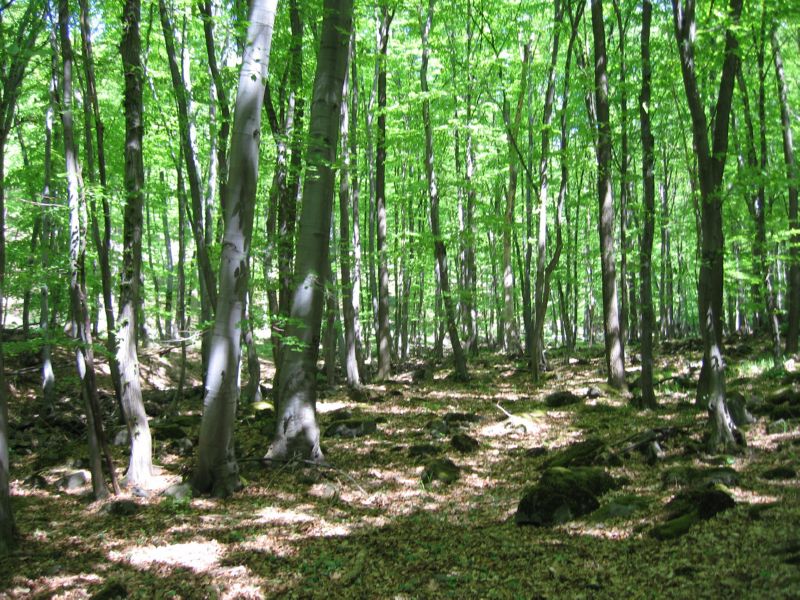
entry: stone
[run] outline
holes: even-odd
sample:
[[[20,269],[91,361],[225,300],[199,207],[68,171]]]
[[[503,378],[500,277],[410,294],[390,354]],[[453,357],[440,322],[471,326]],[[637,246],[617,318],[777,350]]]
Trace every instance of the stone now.
[[[667,469],[662,473],[662,482],[665,487],[674,486],[687,486],[689,485],[704,486],[719,484],[727,486],[735,486],[739,484],[740,477],[738,472],[733,468],[725,466],[702,469],[690,466],[685,466],[681,465]]]
[[[129,433],[127,428],[120,428],[115,434],[112,443],[115,446],[127,446],[129,443]]]
[[[434,459],[428,462],[423,471],[421,478],[424,484],[430,484],[436,481],[440,481],[445,484],[451,484],[457,481],[460,476],[460,468],[454,462],[449,459]]]
[[[430,444],[416,444],[408,448],[408,454],[410,458],[419,458],[433,456],[440,454],[441,450],[440,447]]]
[[[48,482],[41,474],[35,474],[30,476],[23,481],[24,485],[25,485],[34,489],[43,489],[48,486]]]
[[[173,484],[164,490],[161,495],[172,499],[178,501],[189,499],[192,497],[192,486],[188,483],[181,483],[177,484]]]
[[[375,420],[371,419],[363,419],[353,418],[342,421],[338,421],[331,423],[325,431],[325,437],[332,437],[351,438],[362,437],[377,432],[377,424]]]
[[[179,453],[183,455],[187,455],[191,453],[194,447],[193,443],[190,439],[186,437],[175,441],[171,444],[171,448]]]
[[[781,465],[764,471],[761,476],[765,479],[772,480],[782,480],[797,478],[797,473],[795,469],[788,465]]]
[[[600,464],[605,464],[608,453],[608,449],[606,443],[598,438],[589,438],[583,441],[575,443],[556,453],[545,462],[545,466],[550,467],[565,467],[586,466]]]
[[[546,526],[563,523],[595,511],[599,506],[598,497],[620,484],[600,467],[580,467],[572,468],[554,467],[545,471],[537,485],[526,490],[515,514],[515,522],[520,525]]]
[[[739,427],[752,424],[756,421],[753,416],[748,410],[746,397],[741,392],[735,391],[727,393],[726,400],[729,412],[736,426]]]
[[[450,433],[450,428],[444,420],[440,419],[433,419],[428,421],[424,427],[426,431],[434,435],[439,437],[444,436]]]
[[[596,387],[592,386],[587,389],[586,395],[586,399],[596,399],[602,396],[602,391]]]
[[[767,434],[772,435],[786,433],[789,431],[789,425],[785,419],[779,419],[768,424],[766,428]]]
[[[128,591],[124,583],[112,580],[105,583],[105,585],[98,591],[94,593],[91,597],[92,600],[115,600],[128,598]]]
[[[689,513],[673,519],[658,525],[651,530],[651,536],[660,541],[663,541],[677,538],[688,532],[691,527],[700,520],[695,513]]]
[[[339,497],[340,491],[334,484],[325,482],[326,483],[318,483],[311,486],[308,491],[308,495],[314,497],[324,500],[333,500]]]
[[[680,492],[671,500],[667,503],[668,517],[673,519],[692,512],[697,512],[700,519],[710,519],[719,513],[734,507],[736,501],[719,485],[709,485],[700,487],[690,487]]]
[[[558,408],[576,404],[581,402],[581,398],[570,391],[565,390],[563,391],[558,391],[547,395],[544,400],[545,405],[551,408]]]
[[[635,514],[644,510],[649,506],[650,502],[647,498],[635,495],[626,495],[615,498],[602,506],[592,514],[592,519],[601,522],[619,518],[629,518]]]
[[[133,516],[141,511],[141,506],[132,500],[125,500],[123,499],[107,504],[102,508],[102,512],[109,515],[116,516]]]
[[[469,413],[457,412],[452,412],[444,415],[443,420],[449,426],[464,426],[467,424],[477,423],[482,419],[477,415]]]
[[[479,446],[479,442],[474,438],[464,433],[456,433],[451,439],[451,444],[458,452],[465,453],[472,453],[478,450]]]
[[[66,491],[73,491],[82,487],[91,481],[91,473],[87,470],[80,470],[67,475],[66,475],[59,479],[56,485],[59,488]]]

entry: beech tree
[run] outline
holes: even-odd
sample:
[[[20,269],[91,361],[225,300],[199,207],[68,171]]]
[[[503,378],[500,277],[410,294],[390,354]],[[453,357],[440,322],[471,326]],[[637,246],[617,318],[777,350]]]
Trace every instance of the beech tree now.
[[[343,85],[348,61],[348,45],[352,24],[353,5],[351,0],[325,0],[317,67],[314,83],[306,161],[307,174],[304,182],[295,268],[295,282],[288,333],[295,342],[283,350],[276,414],[277,418],[275,436],[265,458],[269,460],[280,461],[298,457],[318,462],[324,461],[319,439],[319,430],[316,420],[316,367],[319,350],[325,285],[329,272],[329,247],[335,177],[334,168],[338,146]]]
[[[240,487],[233,437],[236,412],[239,395],[242,330],[249,282],[249,262],[258,174],[261,115],[269,62],[277,0],[253,0],[250,9],[246,43],[239,78],[232,130],[229,176],[224,221],[225,225],[219,271],[219,293],[205,385],[204,409],[200,433],[197,464],[193,478],[193,487],[201,492],[210,492],[216,496],[226,496]]]

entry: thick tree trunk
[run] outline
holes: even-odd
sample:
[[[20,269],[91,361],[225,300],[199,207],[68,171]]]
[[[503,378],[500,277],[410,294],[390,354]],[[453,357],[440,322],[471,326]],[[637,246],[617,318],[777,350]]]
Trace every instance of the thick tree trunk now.
[[[602,0],[591,0],[592,25],[595,55],[595,96],[598,132],[597,151],[598,176],[599,218],[603,299],[605,354],[609,382],[614,388],[622,389],[626,387],[624,367],[624,355],[619,316],[616,279],[614,232],[614,211],[612,193],[611,160],[612,156],[611,135],[609,115],[607,61],[605,34],[603,19]]]
[[[126,128],[124,181],[126,194],[123,235],[123,265],[121,274],[119,328],[117,358],[120,370],[122,391],[122,403],[130,438],[130,458],[126,478],[127,485],[147,488],[152,474],[152,439],[142,398],[137,350],[138,315],[137,310],[140,300],[140,286],[142,255],[143,204],[144,173],[142,147],[144,126],[143,119],[141,44],[139,30],[140,0],[127,0],[123,12],[123,37],[120,45],[125,81],[124,103]]]
[[[427,73],[430,52],[428,43],[433,20],[434,0],[429,0],[427,13],[422,32],[422,61],[420,71],[420,80],[423,97],[422,108],[425,139],[425,168],[430,206],[431,231],[434,243],[434,254],[439,270],[440,284],[445,310],[447,329],[453,352],[456,378],[465,382],[468,378],[466,358],[459,339],[455,310],[450,290],[446,250],[440,226],[439,207],[439,195],[434,162],[434,154]]]
[[[701,198],[702,257],[698,281],[698,300],[701,332],[703,340],[704,354],[697,394],[698,401],[707,405],[709,414],[709,434],[708,445],[711,450],[723,449],[744,443],[744,436],[737,428],[728,411],[725,395],[725,368],[722,346],[724,244],[722,222],[722,182],[728,145],[729,119],[738,60],[738,42],[731,27],[726,32],[725,56],[714,118],[713,143],[709,145],[707,120],[696,77],[693,36],[696,29],[695,14],[695,0],[687,0],[684,6],[680,0],[672,0],[675,30],[686,96],[691,116],[695,152],[697,156]],[[742,9],[742,0],[730,0],[729,11],[733,24],[737,23]]]
[[[653,334],[654,322],[651,275],[652,271],[652,250],[654,234],[655,194],[655,180],[654,139],[651,128],[650,112],[652,108],[651,103],[651,83],[652,75],[650,59],[650,31],[652,12],[651,0],[644,0],[642,11],[641,47],[642,65],[642,85],[639,100],[642,152],[644,226],[640,251],[641,347],[642,362],[640,407],[654,408],[656,404],[653,379]]]
[[[782,57],[776,29],[771,34],[771,43],[781,109],[781,121],[783,137],[783,150],[788,182],[788,192],[789,200],[788,204],[789,222],[791,232],[789,256],[790,262],[789,272],[788,307],[788,329],[786,339],[786,353],[794,353],[798,352],[798,339],[800,335],[800,220],[798,216],[798,178],[794,155],[793,138],[787,88]]]
[[[384,1],[381,6],[382,14],[379,36],[379,48],[377,82],[378,111],[376,143],[375,188],[375,200],[376,247],[378,262],[378,288],[377,333],[378,367],[376,379],[380,381],[387,379],[391,373],[391,340],[389,316],[389,286],[388,251],[386,239],[387,229],[385,172],[386,152],[386,125],[387,79],[386,63],[388,56],[388,48],[389,28],[395,12],[390,12]]]
[[[249,280],[249,256],[257,186],[261,119],[277,0],[254,0],[250,10],[246,44],[242,60],[233,122],[225,225],[219,271],[220,286],[205,386],[204,411],[201,425],[197,463],[192,484],[198,491],[219,496],[229,495],[241,486],[234,450],[233,435],[239,392],[242,330]]]
[[[116,475],[104,434],[95,377],[94,362],[88,305],[86,299],[85,278],[86,207],[80,188],[80,171],[74,137],[72,106],[72,82],[73,54],[69,34],[69,11],[68,0],[59,0],[58,21],[62,60],[62,101],[61,112],[67,181],[67,190],[70,219],[70,295],[72,335],[78,342],[76,349],[76,365],[86,409],[90,464],[93,492],[97,499],[107,496],[108,492],[103,476],[103,461],[105,460],[115,494],[119,491]]]
[[[340,108],[348,55],[348,45],[352,22],[352,0],[325,0],[322,30],[310,117],[310,130],[306,160],[309,176],[305,178],[295,268],[296,283],[292,303],[289,333],[302,343],[284,348],[280,375],[276,435],[265,457],[269,460],[287,460],[296,456],[315,461],[324,460],[319,441],[319,430],[316,420],[316,365],[319,352],[325,281],[329,266],[329,248],[334,188],[334,169],[338,145]]]

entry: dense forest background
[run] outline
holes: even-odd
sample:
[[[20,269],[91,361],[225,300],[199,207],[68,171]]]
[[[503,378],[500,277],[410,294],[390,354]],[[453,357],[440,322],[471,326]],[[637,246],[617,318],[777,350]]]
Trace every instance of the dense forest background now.
[[[319,439],[376,436],[378,422],[351,408],[384,402],[389,421],[409,402],[448,412],[434,437],[448,437],[459,452],[489,452],[472,467],[490,469],[497,456],[471,428],[482,419],[503,419],[513,447],[560,420],[558,409],[603,397],[622,414],[578,425],[581,459],[536,463],[546,474],[518,506],[517,523],[556,524],[572,519],[538,517],[547,485],[588,488],[594,497],[617,487],[568,468],[621,468],[614,456],[642,450],[642,465],[660,463],[679,447],[736,467],[773,434],[784,434],[790,459],[800,406],[795,364],[800,336],[800,232],[794,139],[800,95],[800,7],[791,1],[610,0],[395,2],[234,0],[4,0],[0,8],[0,555],[12,553],[30,533],[18,525],[17,501],[50,466],[26,435],[73,412],[92,497],[155,498],[164,489],[165,447],[180,453],[185,484],[170,487],[171,510],[190,492],[229,498],[255,477],[249,468],[301,469],[295,484],[318,489],[322,472],[372,498],[348,472],[360,469]],[[692,518],[720,513],[739,479],[686,475]],[[453,462],[438,458],[424,467],[422,482],[458,480]],[[544,437],[524,456],[530,459],[577,440]],[[366,556],[361,549],[352,568],[332,569],[349,585],[363,575]],[[340,501],[348,492],[322,487],[325,502]],[[331,401],[343,414],[329,422],[322,406]],[[641,429],[640,437],[609,441],[627,431]],[[450,583],[434,578],[434,596]]]

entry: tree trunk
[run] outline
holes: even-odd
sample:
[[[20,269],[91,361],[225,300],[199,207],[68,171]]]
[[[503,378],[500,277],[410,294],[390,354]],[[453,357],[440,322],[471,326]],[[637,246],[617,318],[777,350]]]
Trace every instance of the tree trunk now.
[[[295,268],[295,284],[289,333],[301,343],[284,348],[280,372],[279,395],[276,407],[277,422],[276,435],[265,457],[269,460],[286,460],[297,456],[315,461],[324,460],[319,441],[319,430],[316,420],[316,365],[318,357],[326,275],[329,269],[329,248],[334,188],[334,168],[338,144],[340,107],[348,56],[348,45],[352,22],[352,0],[325,0],[322,30],[311,110],[306,165],[311,176],[305,178]]]
[[[598,132],[597,149],[599,213],[604,324],[605,354],[609,384],[618,389],[625,389],[624,355],[619,316],[616,280],[614,232],[614,209],[613,205],[611,167],[612,151],[609,112],[606,44],[603,20],[602,0],[591,0],[592,25],[595,55],[595,97]]]
[[[141,43],[139,34],[140,0],[127,0],[123,12],[123,37],[120,45],[125,79],[124,105],[126,127],[124,180],[126,195],[124,214],[123,245],[123,262],[120,287],[120,304],[117,360],[120,370],[122,390],[122,402],[130,440],[130,458],[125,480],[127,485],[147,488],[152,474],[152,439],[142,398],[137,350],[137,310],[140,300],[140,286],[142,255],[143,204],[144,173],[142,147],[143,131],[142,71],[140,52]]]
[[[466,358],[460,343],[454,305],[450,291],[446,250],[440,226],[439,207],[439,196],[434,161],[434,155],[427,74],[430,50],[428,44],[434,14],[434,0],[429,0],[427,15],[422,32],[422,61],[420,71],[420,79],[423,98],[422,108],[425,139],[425,166],[430,204],[431,231],[434,243],[434,254],[439,270],[440,284],[444,305],[448,334],[453,352],[456,378],[465,382],[468,378]]]
[[[342,97],[340,123],[341,167],[339,175],[339,192],[340,262],[342,297],[342,310],[345,338],[345,372],[347,385],[352,388],[358,388],[361,384],[358,355],[360,351],[356,338],[357,322],[358,317],[354,307],[355,287],[351,277],[350,220],[351,196],[352,192],[350,167],[351,161],[356,155],[352,152],[349,137],[351,128],[349,96],[350,80],[346,72]],[[350,38],[348,54],[350,61],[355,61],[355,35]]]
[[[200,434],[197,464],[192,484],[198,491],[226,497],[241,486],[234,450],[233,434],[239,391],[242,331],[249,280],[249,256],[258,176],[259,146],[261,118],[277,0],[254,0],[250,10],[246,44],[242,60],[232,131],[227,203],[224,221],[225,229],[220,260],[220,286],[205,386],[204,408]]]
[[[120,493],[116,475],[104,434],[95,377],[94,362],[88,305],[86,300],[85,277],[86,205],[80,189],[80,171],[74,137],[72,107],[72,82],[73,54],[68,29],[69,13],[68,0],[59,0],[58,22],[63,69],[61,114],[65,155],[70,221],[70,294],[72,335],[78,342],[76,349],[76,365],[86,409],[90,462],[93,492],[97,499],[107,496],[108,492],[103,476],[103,461],[105,461],[115,493]]]
[[[651,83],[652,75],[650,59],[650,31],[652,12],[651,0],[644,0],[642,11],[641,49],[642,63],[642,83],[639,101],[642,153],[644,227],[640,251],[641,347],[642,362],[640,407],[655,408],[656,404],[653,379],[653,331],[654,323],[651,272],[655,209],[654,140],[651,128],[650,114],[651,108]]]
[[[672,0],[676,38],[680,57],[684,86],[691,117],[695,152],[697,156],[701,198],[702,257],[698,282],[698,300],[701,334],[703,339],[704,353],[697,394],[698,401],[707,404],[709,415],[709,448],[713,451],[743,444],[745,439],[729,415],[725,395],[725,368],[722,346],[724,244],[722,222],[722,182],[728,145],[729,119],[738,60],[738,42],[731,27],[726,32],[725,58],[714,117],[713,144],[709,146],[707,120],[696,77],[693,36],[696,29],[695,14],[695,0],[687,0],[684,7],[681,0]],[[743,0],[730,0],[729,12],[734,24],[738,23]]]
[[[798,216],[798,189],[797,172],[794,155],[793,144],[793,138],[787,88],[784,72],[784,68],[776,29],[772,30],[771,40],[781,111],[781,121],[783,137],[783,150],[788,182],[788,194],[789,198],[788,207],[790,231],[791,231],[789,256],[790,265],[789,270],[788,328],[786,340],[786,353],[794,353],[798,352],[798,339],[800,335],[800,220]]]
[[[379,48],[377,82],[378,110],[376,145],[376,196],[376,239],[378,262],[378,295],[377,328],[378,367],[376,379],[380,381],[387,379],[391,372],[391,339],[389,317],[389,289],[388,250],[386,242],[387,225],[385,183],[386,141],[386,127],[387,77],[386,64],[388,53],[389,28],[395,12],[390,13],[387,5],[384,1],[381,6],[382,16],[379,35]]]

